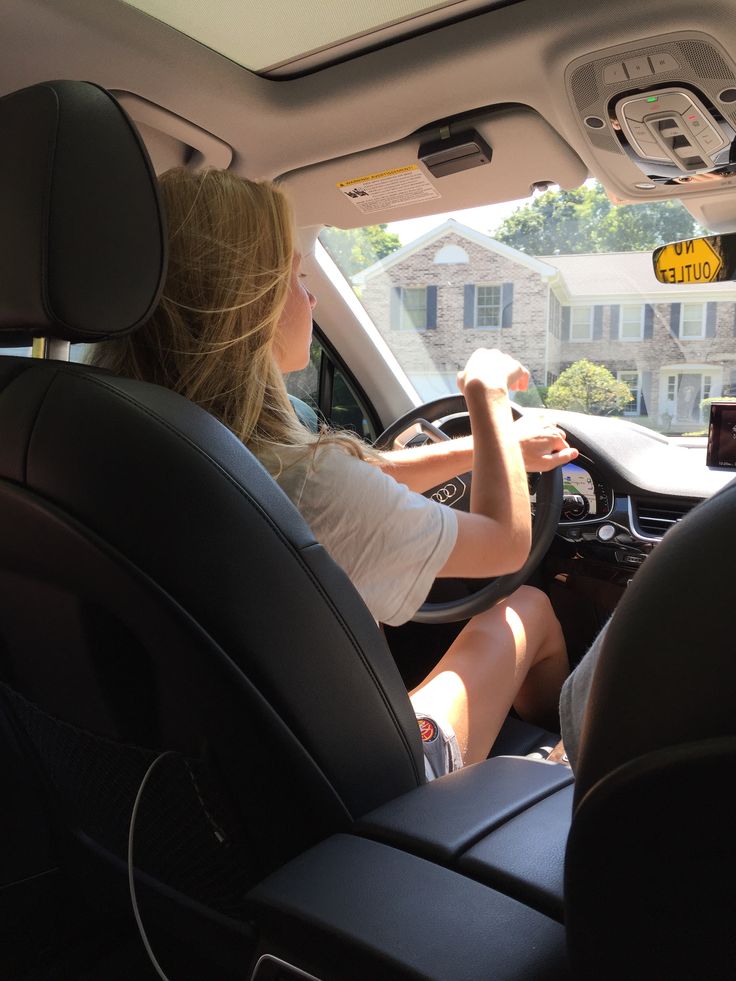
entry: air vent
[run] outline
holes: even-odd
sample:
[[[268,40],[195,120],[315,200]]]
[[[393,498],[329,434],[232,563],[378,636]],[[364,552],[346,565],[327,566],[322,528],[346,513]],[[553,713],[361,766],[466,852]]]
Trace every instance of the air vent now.
[[[678,522],[694,507],[696,502],[679,501],[661,501],[654,502],[642,501],[633,501],[633,508],[635,528],[640,534],[648,537],[661,538],[667,530],[672,527]]]

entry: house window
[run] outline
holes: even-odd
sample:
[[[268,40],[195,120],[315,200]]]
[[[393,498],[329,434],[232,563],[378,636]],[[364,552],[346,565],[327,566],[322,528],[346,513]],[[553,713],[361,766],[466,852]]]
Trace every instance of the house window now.
[[[640,304],[632,304],[630,305],[622,305],[621,310],[621,318],[620,337],[624,340],[641,340],[643,335],[644,311],[644,306]]]
[[[427,292],[426,287],[420,288],[402,288],[399,324],[400,329],[415,330],[423,330],[427,328]]]
[[[501,326],[501,286],[487,286],[479,285],[476,289],[476,307],[475,326],[479,328],[497,328]]]
[[[433,262],[437,264],[465,264],[469,263],[469,257],[466,251],[461,247],[455,244],[448,244],[441,248],[434,256]]]
[[[673,375],[669,375],[667,379],[667,396],[668,400],[674,401],[676,397],[677,389],[677,376]]]
[[[681,315],[680,336],[684,338],[696,339],[705,337],[705,321],[706,307],[705,303],[682,303]]]
[[[570,340],[590,340],[592,333],[592,314],[593,310],[592,306],[571,307],[570,328]]]
[[[626,405],[623,410],[625,415],[640,415],[640,398],[641,394],[640,383],[640,376],[638,371],[632,370],[630,371],[618,371],[618,379],[626,383],[630,390],[633,400]]]
[[[703,375],[703,399],[707,399],[711,397],[712,383],[712,376],[708,375]]]

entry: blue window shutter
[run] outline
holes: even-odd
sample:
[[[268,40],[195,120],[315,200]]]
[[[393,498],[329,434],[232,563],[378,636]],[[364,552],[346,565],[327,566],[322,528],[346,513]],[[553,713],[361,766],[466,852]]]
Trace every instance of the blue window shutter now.
[[[640,408],[640,414],[644,416],[648,415],[648,411],[646,401],[650,396],[651,390],[651,383],[652,373],[649,369],[641,372]]]
[[[653,335],[654,307],[650,304],[645,304],[644,323],[644,339],[651,339]]]
[[[681,307],[680,303],[671,303],[670,322],[670,331],[673,337],[679,338],[680,330],[680,319]]]
[[[502,307],[501,318],[501,328],[511,327],[513,320],[513,299],[514,283],[502,283],[501,300]]]
[[[390,324],[391,328],[396,329],[400,328],[401,310],[401,287],[391,287],[390,306]]]
[[[426,288],[426,329],[433,329],[437,327],[437,285],[431,285]]]
[[[561,313],[561,340],[565,341],[569,341],[570,337],[570,306],[563,306]]]
[[[717,304],[714,302],[708,302],[706,305],[706,328],[705,333],[706,337],[716,337],[716,324]]]
[[[620,307],[620,305],[612,305],[610,308],[610,340],[619,340]]]
[[[466,284],[464,287],[464,309],[463,322],[465,328],[473,328],[475,325],[475,284]]]
[[[593,328],[592,339],[597,340],[601,339],[603,334],[603,306],[599,305],[595,305],[593,308]]]

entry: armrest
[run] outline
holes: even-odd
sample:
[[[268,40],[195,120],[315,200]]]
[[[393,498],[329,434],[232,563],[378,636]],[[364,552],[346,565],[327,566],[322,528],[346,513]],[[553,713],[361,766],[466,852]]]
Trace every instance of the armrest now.
[[[445,864],[450,864],[475,843],[518,814],[560,789],[573,783],[572,772],[566,767],[515,757],[495,757],[460,770],[410,791],[369,813],[355,824],[354,831]]]
[[[264,939],[260,953],[271,953],[327,981],[347,978],[358,981],[428,978],[440,981],[555,981],[569,978],[563,926],[500,893],[459,874],[379,843],[348,835],[336,835],[303,854],[255,887],[248,896],[252,916]]]
[[[515,757],[496,757],[454,773],[409,792],[369,813],[355,824],[356,832],[450,867],[503,892],[563,923],[564,869],[565,850],[572,814],[573,777],[569,768]]]

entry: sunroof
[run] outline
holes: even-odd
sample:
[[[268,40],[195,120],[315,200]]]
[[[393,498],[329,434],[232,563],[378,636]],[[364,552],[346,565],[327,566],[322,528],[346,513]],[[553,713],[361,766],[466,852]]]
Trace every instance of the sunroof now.
[[[415,29],[417,17],[432,26],[450,18],[481,9],[506,4],[508,0],[446,0],[438,3],[434,0],[351,0],[270,0],[266,3],[249,0],[122,0],[255,72],[280,74],[289,67],[293,70],[308,70],[339,56],[336,49],[344,49],[344,54],[356,53],[382,39],[382,35],[397,36]]]

